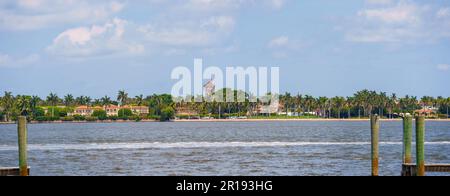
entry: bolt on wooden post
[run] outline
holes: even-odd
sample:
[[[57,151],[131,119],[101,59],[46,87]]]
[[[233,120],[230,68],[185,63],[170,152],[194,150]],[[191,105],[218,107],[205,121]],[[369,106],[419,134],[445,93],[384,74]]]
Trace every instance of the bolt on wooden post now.
[[[378,176],[379,174],[378,170],[379,162],[378,157],[379,159],[379,127],[380,129],[379,116],[377,115],[372,115],[371,118],[371,150],[372,170],[372,176]]]
[[[18,119],[18,135],[19,155],[19,166],[20,176],[28,176],[28,172],[27,153],[27,120],[25,116],[19,116]]]
[[[416,157],[417,173],[416,171],[417,176],[425,176],[425,157],[424,152],[425,132],[425,117],[423,116],[417,116],[416,119]]]
[[[408,164],[412,163],[412,152],[411,154],[412,146],[411,148],[412,140],[412,123],[413,123],[412,119],[413,119],[411,115],[406,115],[408,116],[403,117],[403,162],[404,164]]]

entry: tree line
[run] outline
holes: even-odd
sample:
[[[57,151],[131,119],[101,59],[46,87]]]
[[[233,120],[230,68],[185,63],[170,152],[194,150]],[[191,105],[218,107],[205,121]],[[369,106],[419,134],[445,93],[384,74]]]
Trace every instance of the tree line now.
[[[147,96],[141,95],[130,97],[126,91],[122,90],[118,92],[115,99],[108,96],[94,99],[88,96],[83,96],[75,97],[70,94],[60,97],[54,93],[50,93],[47,97],[43,98],[38,96],[22,95],[18,95],[14,96],[11,92],[4,92],[4,96],[0,96],[0,116],[3,121],[11,121],[16,119],[20,115],[29,116],[31,120],[46,116],[56,120],[67,117],[67,113],[73,112],[73,108],[84,105],[93,107],[97,106],[104,107],[110,105],[128,105],[145,106],[149,107],[149,114],[146,116],[141,116],[138,118],[149,118],[165,120],[173,119],[178,109],[183,108],[193,112],[195,116],[202,117],[226,118],[233,116],[245,116],[256,117],[261,115],[258,111],[258,107],[265,104],[259,99],[255,102],[250,102],[250,96],[241,91],[226,89],[222,89],[216,92],[231,91],[235,97],[235,101],[239,93],[244,93],[246,98],[244,102],[228,102],[204,101],[200,102],[188,101],[174,101],[171,95],[165,94],[155,94]],[[279,99],[281,114],[295,113],[301,116],[314,116],[324,118],[362,118],[370,116],[372,114],[377,114],[385,118],[395,118],[401,113],[409,113],[413,114],[416,110],[428,108],[436,109],[435,117],[445,118],[449,117],[450,98],[425,96],[420,98],[408,95],[399,98],[396,94],[388,94],[384,92],[379,92],[367,90],[361,90],[348,97],[316,97],[301,94],[293,95],[289,93],[279,95]],[[194,116],[186,116],[178,115],[179,118],[190,118]],[[45,107],[48,112],[43,112]],[[64,108],[56,106],[66,106]]]
[[[43,120],[48,121],[69,119],[67,120],[104,120],[108,119],[115,120],[119,118],[125,119],[132,118],[137,120],[150,118],[155,119],[167,120],[173,118],[174,114],[174,104],[170,95],[164,94],[159,95],[155,94],[144,97],[142,94],[134,97],[129,97],[127,92],[122,90],[118,92],[116,99],[106,96],[100,98],[94,99],[88,96],[84,96],[74,97],[71,93],[61,97],[54,93],[50,93],[47,97],[43,98],[38,96],[22,95],[13,96],[12,92],[4,92],[4,96],[0,96],[0,121],[15,121],[19,115],[28,116],[30,120]],[[76,107],[81,106],[85,106],[94,107],[98,106],[104,108],[110,105],[122,105],[145,106],[149,107],[149,114],[145,116],[135,116],[127,109],[123,109],[118,112],[120,116],[107,117],[105,111],[95,111],[91,118],[86,118],[78,116],[72,117],[68,117],[68,114],[73,112]]]

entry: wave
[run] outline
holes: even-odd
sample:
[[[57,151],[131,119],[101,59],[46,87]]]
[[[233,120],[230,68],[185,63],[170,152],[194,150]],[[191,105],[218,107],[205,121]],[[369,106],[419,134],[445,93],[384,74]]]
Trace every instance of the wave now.
[[[141,143],[98,143],[76,144],[28,144],[28,150],[32,151],[39,150],[43,151],[50,150],[98,150],[129,149],[155,149],[178,148],[222,148],[245,147],[275,147],[310,146],[367,146],[371,144],[370,142],[177,142],[173,143],[153,142],[145,142]],[[18,146],[12,145],[0,145],[0,151],[16,151]],[[450,145],[450,141],[441,141],[439,142],[426,142],[425,145]],[[380,142],[380,146],[393,145],[402,145],[402,142]]]

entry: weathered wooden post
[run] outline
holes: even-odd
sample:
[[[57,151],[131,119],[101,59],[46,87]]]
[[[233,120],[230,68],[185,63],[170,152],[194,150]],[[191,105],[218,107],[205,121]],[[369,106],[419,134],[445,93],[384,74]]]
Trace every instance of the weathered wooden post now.
[[[378,170],[379,162],[378,158],[379,156],[379,130],[380,126],[379,121],[379,116],[377,115],[372,115],[371,118],[371,148],[372,168],[372,176],[378,176],[379,174]]]
[[[27,120],[25,116],[19,116],[18,119],[18,135],[19,155],[19,166],[20,176],[28,176],[28,172],[27,153]]]
[[[416,157],[417,173],[416,171],[417,176],[425,176],[425,157],[424,152],[425,132],[425,117],[423,116],[420,116],[416,117]]]
[[[412,119],[413,119],[411,115],[407,115],[403,117],[403,162],[404,164],[408,164],[412,163],[412,152],[411,154],[412,146],[411,148],[412,142]]]

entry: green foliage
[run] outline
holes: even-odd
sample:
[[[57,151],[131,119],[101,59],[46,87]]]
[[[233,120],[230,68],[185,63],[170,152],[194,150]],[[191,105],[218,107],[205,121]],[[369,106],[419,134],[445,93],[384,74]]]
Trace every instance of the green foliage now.
[[[33,119],[39,122],[48,122],[62,120],[58,117],[44,116],[40,116],[36,117]]]
[[[47,117],[45,116],[38,116],[33,119],[40,122],[47,121]]]
[[[174,119],[175,115],[175,110],[171,107],[167,107],[163,109],[162,108],[160,121],[171,121],[169,120]]]
[[[93,122],[99,120],[99,118],[92,116],[88,117],[86,117],[85,120],[89,122]]]
[[[149,104],[149,108],[150,114],[155,115],[161,115],[163,109],[167,107],[172,107],[174,104],[173,100],[171,95],[167,94],[163,94],[161,95],[154,95],[147,97],[146,101],[147,100]]]
[[[134,116],[129,117],[129,121],[130,120],[138,122],[142,120],[142,118],[136,115],[132,115]]]
[[[147,119],[154,120],[160,120],[161,116],[157,115],[149,114],[147,117]]]
[[[438,118],[442,119],[446,119],[450,117],[446,115],[448,114],[440,114],[439,113]]]
[[[15,104],[17,108],[16,107],[19,116],[20,115],[26,116],[31,113],[32,109],[31,108],[31,96],[24,96],[18,95],[20,96],[17,96]]]
[[[118,112],[119,118],[124,119],[129,117],[133,115],[132,111],[129,109],[120,109]]]
[[[43,108],[39,107],[35,108],[33,112],[33,116],[37,117],[44,116],[45,116],[45,110]]]
[[[111,120],[115,121],[119,119],[119,117],[117,116],[109,116],[108,119]]]
[[[46,116],[55,117],[61,117],[60,114],[60,108],[59,108],[55,106],[50,106],[52,107],[48,107],[47,110]]]
[[[106,111],[102,110],[95,110],[92,115],[92,117],[97,117],[98,120],[104,120],[108,119],[108,117]]]
[[[61,120],[64,121],[74,121],[74,117],[70,116],[65,116],[67,117],[62,117]]]
[[[75,110],[74,109],[70,107],[66,107],[64,108],[59,108],[59,116],[61,117],[65,117],[69,114],[67,113],[71,113]]]
[[[87,119],[83,116],[79,115],[74,115],[73,117],[75,121],[84,121]]]

